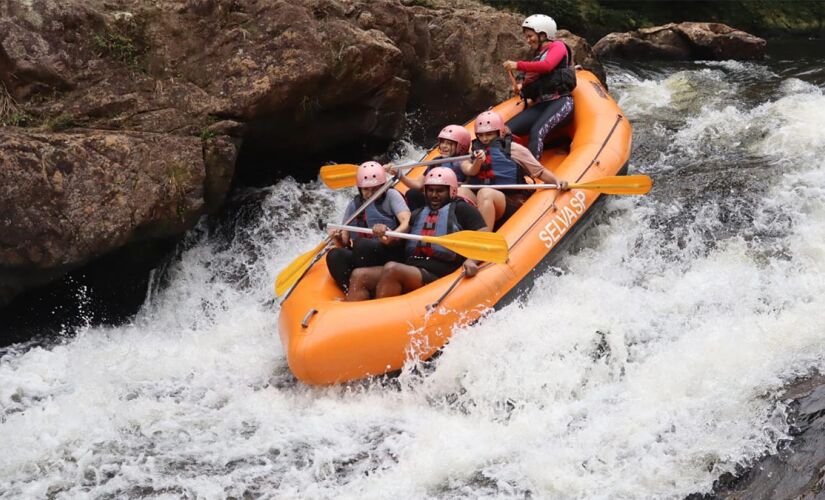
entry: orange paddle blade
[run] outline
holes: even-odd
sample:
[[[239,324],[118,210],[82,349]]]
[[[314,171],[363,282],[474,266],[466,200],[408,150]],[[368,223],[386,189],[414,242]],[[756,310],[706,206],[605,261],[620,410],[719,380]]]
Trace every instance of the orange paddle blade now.
[[[275,291],[277,296],[280,296],[288,291],[298,280],[301,277],[312,262],[315,256],[325,248],[327,244],[327,240],[325,240],[311,250],[301,255],[295,259],[278,274],[275,284]]]
[[[571,189],[586,189],[598,191],[605,194],[636,195],[646,194],[652,189],[652,179],[646,175],[631,175],[629,176],[618,176],[606,177],[583,183],[570,183],[568,187]]]
[[[508,258],[508,247],[504,237],[496,233],[466,230],[441,236],[424,236],[423,240],[429,243],[438,244],[468,258],[476,260],[499,263],[505,263]]]
[[[335,164],[321,167],[320,172],[321,179],[328,188],[337,189],[354,186],[356,185],[356,174],[358,165],[352,164]]]

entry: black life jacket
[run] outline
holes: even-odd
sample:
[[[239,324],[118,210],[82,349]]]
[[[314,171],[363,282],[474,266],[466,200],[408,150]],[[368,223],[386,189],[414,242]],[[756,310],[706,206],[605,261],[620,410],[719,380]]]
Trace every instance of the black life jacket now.
[[[552,99],[560,96],[569,95],[576,86],[577,81],[572,52],[568,45],[562,41],[567,52],[563,60],[551,71],[547,73],[541,74],[534,80],[529,83],[523,84],[522,91],[522,97],[535,101]],[[540,61],[544,58],[552,43],[546,43],[540,52],[532,61]]]

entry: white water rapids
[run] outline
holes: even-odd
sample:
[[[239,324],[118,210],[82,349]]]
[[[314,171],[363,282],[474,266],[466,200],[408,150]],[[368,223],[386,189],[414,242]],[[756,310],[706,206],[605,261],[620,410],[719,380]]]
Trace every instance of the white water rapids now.
[[[278,270],[322,239],[316,220],[339,220],[348,195],[285,180],[268,190],[245,193],[249,199],[234,224],[192,231],[176,262],[157,274],[153,292],[132,323],[118,327],[86,327],[48,345],[18,344],[0,350],[0,498],[525,498],[679,498],[694,492],[708,492],[719,475],[775,449],[788,432],[781,392],[787,382],[825,367],[825,103],[822,83],[782,74],[768,63],[693,63],[665,69],[611,67],[611,91],[635,128],[631,171],[653,175],[656,185],[647,197],[612,197],[580,240],[520,301],[457,333],[431,369],[406,369],[396,381],[314,389],[293,381],[277,333],[277,308],[271,288]],[[407,158],[417,158],[423,150],[412,147]]]

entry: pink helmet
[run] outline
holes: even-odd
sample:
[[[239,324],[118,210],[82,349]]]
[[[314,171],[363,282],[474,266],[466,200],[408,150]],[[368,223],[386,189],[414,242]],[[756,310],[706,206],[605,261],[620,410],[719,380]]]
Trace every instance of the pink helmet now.
[[[375,161],[368,161],[361,164],[357,169],[356,184],[358,188],[365,188],[379,186],[383,185],[387,179],[384,167],[379,163]]]
[[[493,111],[484,111],[476,117],[475,126],[475,130],[476,134],[498,131],[500,135],[504,133],[505,127],[504,121],[499,114]]]
[[[457,144],[456,155],[461,155],[466,154],[469,150],[471,140],[471,136],[468,130],[460,125],[449,125],[444,127],[438,135],[438,139],[445,139],[455,141]]]
[[[458,188],[458,182],[456,174],[452,169],[445,167],[435,167],[426,174],[424,181],[424,186],[436,185],[441,186],[450,186],[450,198],[454,198],[456,196]]]

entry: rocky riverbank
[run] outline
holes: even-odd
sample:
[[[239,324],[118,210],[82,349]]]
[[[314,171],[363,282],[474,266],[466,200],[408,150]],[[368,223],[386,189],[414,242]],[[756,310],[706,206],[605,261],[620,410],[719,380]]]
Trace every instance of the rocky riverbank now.
[[[518,0],[484,0],[488,5],[515,10],[526,14],[542,12],[553,16],[560,25],[592,40],[597,40],[612,32],[649,28],[673,22],[698,21],[721,23],[764,37],[785,37],[789,36],[825,38],[825,2],[790,0],[729,0],[722,2],[700,2],[692,0],[615,0],[608,2],[596,0],[539,0],[526,2]]]
[[[148,4],[134,0],[101,1],[0,0],[0,157],[4,161],[0,189],[0,259],[0,306],[22,291],[42,285],[117,249],[181,236],[204,214],[219,210],[235,178],[277,178],[289,174],[310,177],[323,160],[358,161],[384,149],[404,132],[406,113],[414,109],[436,128],[449,121],[462,120],[507,96],[510,88],[499,62],[525,56],[519,14],[499,11],[474,1],[318,0],[304,2],[219,0],[162,1]],[[685,57],[756,57],[764,41],[724,26],[697,23],[661,27],[658,31],[622,34],[600,44],[601,54],[641,57],[678,53]],[[604,70],[588,42],[562,29],[557,35],[572,47],[576,62],[605,80]],[[355,149],[351,159],[332,152],[359,144],[375,147]]]
[[[296,172],[287,159],[323,155],[340,147],[360,143],[386,144],[403,134],[406,111],[417,108],[441,123],[448,117],[462,119],[505,97],[510,89],[499,61],[524,55],[519,16],[471,2],[336,1],[322,0],[294,3],[279,1],[198,0],[154,2],[108,1],[1,0],[0,5],[0,156],[4,165],[0,189],[0,285],[0,305],[18,293],[50,281],[122,246],[182,235],[202,215],[219,209],[236,175],[253,175],[262,170],[282,175]],[[559,33],[574,48],[576,61],[604,77],[604,72],[586,41],[568,32]]]

